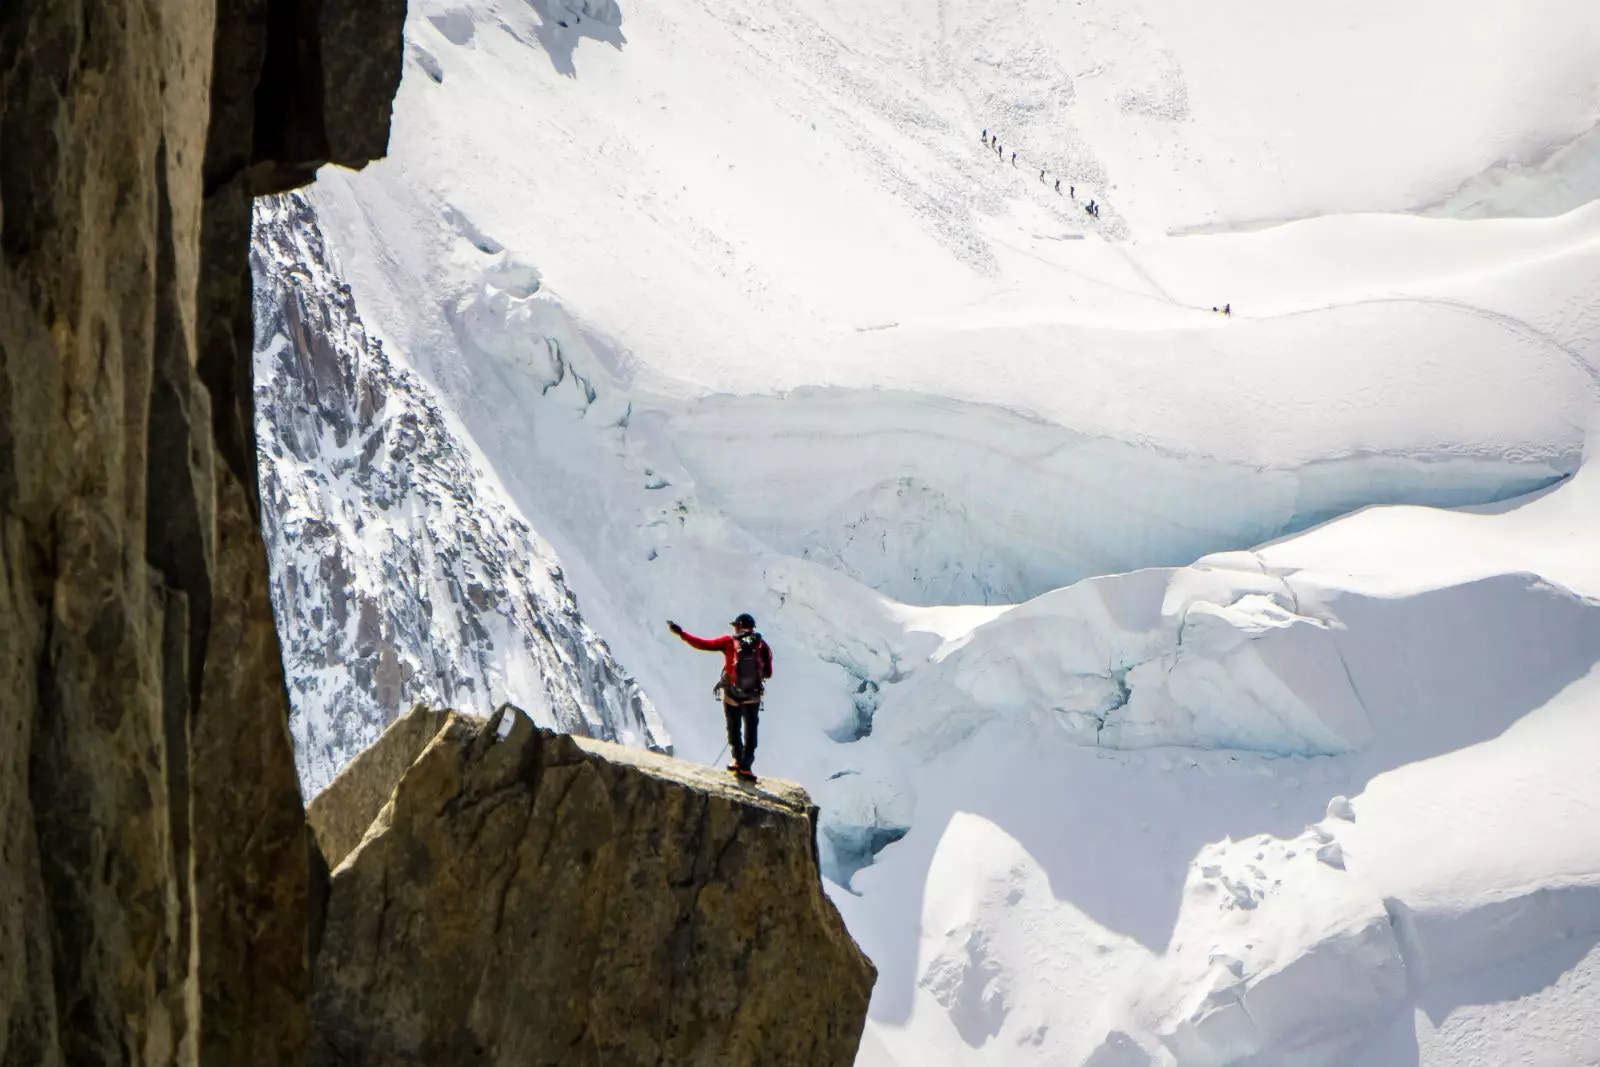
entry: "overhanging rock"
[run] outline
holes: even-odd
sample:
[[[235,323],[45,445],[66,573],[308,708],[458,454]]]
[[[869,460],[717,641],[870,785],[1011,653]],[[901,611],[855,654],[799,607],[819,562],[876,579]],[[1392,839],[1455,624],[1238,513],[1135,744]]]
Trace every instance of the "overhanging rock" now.
[[[800,787],[770,779],[751,785],[665,756],[539,730],[521,711],[507,706],[489,720],[452,715],[416,709],[345,770],[312,807],[311,822],[334,869],[314,978],[314,1066],[513,1065],[847,1067],[855,1058],[875,973],[822,891],[815,853],[815,808]],[[350,826],[386,796],[360,840],[352,844]]]

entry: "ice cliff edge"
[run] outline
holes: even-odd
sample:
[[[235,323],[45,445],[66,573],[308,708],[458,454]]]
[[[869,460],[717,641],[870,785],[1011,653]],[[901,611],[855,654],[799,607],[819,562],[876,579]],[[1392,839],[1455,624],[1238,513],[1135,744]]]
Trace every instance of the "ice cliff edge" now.
[[[331,869],[315,967],[313,1064],[590,1064],[847,1065],[855,1058],[875,974],[821,888],[815,849],[815,807],[801,787],[771,779],[750,786],[667,756],[543,730],[509,704],[487,719],[416,707],[346,768],[310,806],[308,817]]]

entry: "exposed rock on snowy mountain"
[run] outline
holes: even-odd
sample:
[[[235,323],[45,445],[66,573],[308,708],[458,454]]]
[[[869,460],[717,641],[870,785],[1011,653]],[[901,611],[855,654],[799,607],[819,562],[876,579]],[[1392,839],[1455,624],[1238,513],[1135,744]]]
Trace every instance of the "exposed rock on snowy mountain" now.
[[[425,384],[365,331],[349,287],[340,282],[310,205],[296,193],[258,201],[252,258],[256,280],[256,411],[264,526],[272,561],[272,591],[293,696],[293,725],[302,780],[313,794],[405,708],[418,700],[487,709],[509,698],[526,704],[541,723],[568,732],[671,751],[668,735],[649,700],[584,620],[550,548],[515,513],[462,441]]]
[[[822,890],[816,866],[814,808],[802,788],[772,778],[750,784],[648,752],[543,732],[516,708],[505,707],[487,720],[415,709],[348,766],[313,806],[312,823],[333,865],[313,1001],[316,1066],[482,1063],[487,1067],[558,1064],[847,1067],[854,1059],[875,974]],[[353,849],[350,834],[327,832],[375,816]]]

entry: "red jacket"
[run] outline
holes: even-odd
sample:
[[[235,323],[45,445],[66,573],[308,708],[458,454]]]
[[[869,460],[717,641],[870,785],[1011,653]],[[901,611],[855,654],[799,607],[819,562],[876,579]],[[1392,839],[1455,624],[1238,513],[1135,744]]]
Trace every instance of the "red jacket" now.
[[[707,639],[695,636],[686,631],[680,631],[679,635],[684,642],[699,650],[708,651],[721,651],[724,657],[724,678],[731,678],[735,666],[736,643],[732,635],[725,635],[712,639]],[[761,638],[759,646],[759,655],[763,679],[770,679],[772,675],[772,656],[770,646]]]

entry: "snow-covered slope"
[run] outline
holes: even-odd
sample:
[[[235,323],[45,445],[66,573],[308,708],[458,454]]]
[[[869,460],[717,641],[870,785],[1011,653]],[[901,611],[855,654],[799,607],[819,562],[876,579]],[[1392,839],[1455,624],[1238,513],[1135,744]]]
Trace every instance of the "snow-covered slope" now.
[[[1246,546],[1369,502],[1465,503],[1516,494],[1574,469],[1597,386],[1592,351],[1600,212],[1478,224],[1400,216],[1318,218],[1277,229],[1162,240],[1176,226],[1246,229],[1261,218],[1433,203],[1483,167],[1600,121],[1594,66],[1600,19],[1586,4],[1551,2],[1548,11],[1411,5],[1403,16],[1360,5],[1335,12],[1208,9],[1203,16],[1125,0],[1074,5],[953,3],[927,9],[798,0],[754,7],[717,0],[578,16],[516,0],[467,7],[428,0],[416,12],[391,161],[361,176],[326,175],[316,195],[369,314],[456,408],[488,424],[480,444],[504,475],[530,452],[527,394],[549,376],[539,345],[571,326],[585,342],[560,341],[611,420],[631,409],[636,437],[653,436],[707,504],[780,553],[817,559],[904,602],[1012,602],[1093,574],[1188,562],[1207,551]],[[1172,77],[1191,87],[1183,114],[1162,116],[1139,104]],[[1471,78],[1423,78],[1393,56],[1440,53]],[[1334,42],[1375,35],[1385,42],[1354,80]],[[1021,148],[1028,168],[998,162],[977,136],[986,125]],[[1502,47],[1539,54],[1537,64],[1488,59]],[[1299,72],[1283,92],[1263,92],[1289,65]],[[1093,196],[1108,206],[1097,221],[1079,208]],[[561,547],[549,515],[528,514]]]
[[[369,332],[416,375],[504,508],[547,539],[588,620],[656,702],[682,755],[715,759],[723,724],[708,692],[716,667],[666,634],[667,617],[704,632],[749,609],[778,653],[756,769],[805,781],[823,807],[820,854],[852,929],[881,967],[861,1065],[1326,1063],[1332,1067],[1565,1067],[1596,1062],[1597,788],[1589,780],[1600,642],[1595,466],[1580,466],[1600,408],[1600,175],[1600,6],[1576,0],[1193,6],[1142,0],[593,2],[589,0],[417,0],[390,159],[356,175],[326,171],[310,196]],[[453,518],[432,526],[441,553],[457,536]]]
[[[272,595],[293,695],[293,725],[302,780],[308,794],[316,791],[414,702],[484,709],[510,699],[546,724],[571,732],[671,751],[668,734],[651,704],[581,615],[551,550],[511,509],[454,433],[428,388],[365,333],[349,288],[340,281],[309,204],[297,193],[260,200],[254,223],[257,431],[264,528],[271,558]]]
[[[1336,1064],[1591,1063],[1600,1055],[1600,777],[1592,773],[1600,747],[1600,465],[1590,464],[1569,484],[1507,505],[1451,513],[1407,506],[1371,509],[1253,552],[1210,556],[1187,568],[1113,576],[1047,595],[945,639],[933,660],[889,691],[838,790],[840,813],[887,807],[909,832],[837,897],[881,971],[874,1055],[863,1063],[1023,1063]],[[1063,1015],[1065,1004],[1093,1005],[1083,1016]]]

